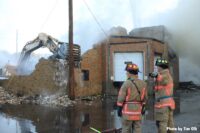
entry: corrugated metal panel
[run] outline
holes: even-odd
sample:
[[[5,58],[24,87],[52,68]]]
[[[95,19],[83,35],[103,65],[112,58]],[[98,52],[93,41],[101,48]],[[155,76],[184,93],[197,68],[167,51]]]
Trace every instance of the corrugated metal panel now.
[[[126,79],[126,74],[125,69],[126,65],[125,62],[130,62],[134,63],[138,65],[140,70],[143,73],[139,73],[139,79],[142,79],[143,81],[144,77],[143,71],[144,67],[143,54],[142,52],[116,52],[118,53],[114,53],[114,81],[125,81]]]

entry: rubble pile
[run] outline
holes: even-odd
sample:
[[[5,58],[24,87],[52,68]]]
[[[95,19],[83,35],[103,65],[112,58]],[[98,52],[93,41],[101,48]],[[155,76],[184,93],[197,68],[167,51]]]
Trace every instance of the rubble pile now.
[[[0,87],[0,105],[3,104],[10,104],[14,105],[25,104],[34,104],[47,106],[54,107],[66,107],[75,105],[76,103],[85,102],[90,105],[95,101],[98,100],[103,100],[102,96],[100,95],[95,95],[83,97],[78,97],[73,101],[69,99],[68,95],[67,95],[63,93],[59,93],[52,95],[44,95],[26,96],[18,96],[14,94],[11,92],[6,91],[3,87]]]
[[[51,96],[47,96],[43,97],[41,96],[33,102],[35,102],[35,103],[43,105],[55,106],[59,106],[66,107],[70,105],[72,105],[76,103],[76,101],[73,101],[68,98],[68,95],[64,95],[58,96],[53,95]]]
[[[99,99],[97,100],[101,99],[102,100],[103,99],[101,95],[90,95],[92,96],[87,96],[79,98],[79,100],[86,101],[93,101]]]
[[[190,81],[186,82],[180,82],[179,84],[179,88],[182,90],[186,90],[191,91],[200,90],[200,86],[197,85],[192,82],[193,81]]]
[[[14,104],[20,104],[22,99],[24,98],[19,98],[13,94],[10,93],[6,91],[5,90],[3,87],[0,87],[0,104],[7,104],[5,103]]]
[[[27,97],[31,99],[35,99],[40,97],[38,96],[44,95],[41,97],[47,100],[45,101],[41,101],[45,103],[49,100],[54,100],[50,102],[55,102],[55,99],[51,97],[51,98],[45,97],[57,94],[66,94],[67,90],[66,91],[67,86],[68,76],[68,65],[66,61],[62,60],[57,60],[47,59],[41,58],[36,66],[35,70],[29,75],[19,75],[13,76],[6,80],[2,81],[1,81],[0,85],[8,91],[13,93],[15,95],[21,97]],[[98,81],[100,80],[94,80],[93,82],[87,81],[83,81],[83,76],[82,72],[80,68],[75,68],[74,72],[75,80],[75,87],[74,91],[76,97],[81,97],[91,95],[100,94],[101,92],[101,82]],[[91,76],[92,79],[95,79],[97,77]],[[22,102],[27,101],[31,101],[30,100],[26,98],[27,99]],[[92,71],[96,72],[96,68]],[[62,101],[62,99],[58,99],[58,101]],[[94,87],[91,89],[92,84]],[[63,105],[67,105],[69,103],[67,103]],[[101,77],[101,75],[98,76]]]
[[[3,87],[0,87],[0,104],[12,104],[16,105],[21,104],[38,104],[48,106],[55,107],[59,106],[64,107],[68,107],[66,106],[72,105],[76,103],[76,101],[73,101],[68,98],[68,95],[62,94],[64,95],[54,95],[46,96],[42,95],[30,96],[25,96],[19,97],[15,95],[12,93],[7,92]]]
[[[63,88],[63,86],[66,86],[66,75],[65,71],[61,71],[60,69],[60,65],[63,63],[58,60],[49,60],[41,58],[35,69],[30,75],[26,75],[14,76],[10,78],[9,79],[6,83],[4,83],[3,87],[7,89],[16,94],[23,95],[30,95],[34,96],[35,95],[39,95],[43,93],[47,93],[52,94],[56,93],[59,89]],[[62,79],[64,78],[59,75],[65,75],[65,79]],[[63,72],[61,73],[57,73],[58,71]]]

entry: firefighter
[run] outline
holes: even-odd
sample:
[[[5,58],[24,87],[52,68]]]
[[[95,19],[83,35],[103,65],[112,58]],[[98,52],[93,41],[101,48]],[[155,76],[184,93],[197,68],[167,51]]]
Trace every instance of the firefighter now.
[[[118,114],[118,116],[121,117],[122,115],[122,133],[130,133],[132,129],[133,131],[134,129],[134,133],[141,133],[141,123],[142,113],[144,113],[144,108],[143,108],[146,102],[147,98],[146,83],[138,78],[138,75],[139,69],[137,65],[132,63],[127,65],[125,69],[127,71],[126,76],[127,74],[127,79],[123,84],[119,91],[117,102],[118,110],[117,108]],[[132,128],[133,125],[133,130]]]
[[[174,128],[173,113],[173,112],[175,108],[175,103],[173,97],[173,80],[168,68],[169,67],[168,62],[166,59],[160,58],[156,60],[156,64],[155,64],[158,68],[158,73],[154,73],[150,74],[153,78],[154,77],[156,82],[154,90],[155,92],[155,103],[154,107],[155,111],[155,115],[156,125],[158,129],[158,133],[173,133],[174,131],[167,129],[171,129]]]

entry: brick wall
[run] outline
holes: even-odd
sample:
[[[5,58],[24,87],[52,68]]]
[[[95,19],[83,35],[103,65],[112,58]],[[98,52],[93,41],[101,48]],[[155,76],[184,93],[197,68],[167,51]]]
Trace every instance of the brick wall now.
[[[85,96],[90,95],[101,94],[102,90],[102,65],[101,55],[102,55],[101,51],[101,47],[99,44],[92,49],[88,50],[82,57],[81,65],[81,69],[79,70],[77,70],[79,74],[76,75],[79,76],[78,79],[76,77],[76,81],[79,81],[76,88],[75,93],[76,96]],[[83,76],[82,70],[88,70],[89,72],[89,80],[85,81],[82,76]]]
[[[89,80],[87,81],[79,80],[83,77],[78,77],[81,78],[77,81],[82,81],[82,83],[77,83],[82,85],[77,86],[76,91],[76,96],[80,96],[98,94],[103,93],[101,92],[108,94],[117,94],[116,91],[112,85],[112,80],[111,82],[110,78],[113,74],[113,58],[114,52],[143,52],[144,58],[144,75],[148,76],[149,72],[153,72],[154,68],[154,58],[155,54],[161,54],[164,58],[168,57],[168,49],[167,45],[159,41],[153,39],[137,38],[132,37],[128,36],[113,36],[103,41],[95,46],[94,47],[94,48],[89,50],[82,56],[81,69],[78,75],[82,74],[81,70],[89,70]],[[153,80],[151,79],[148,81],[150,85],[149,88],[151,88]],[[176,77],[178,73],[178,69],[174,74]],[[173,64],[178,64],[175,60]],[[174,67],[175,71],[179,67]],[[177,82],[174,83],[178,83],[178,80]]]

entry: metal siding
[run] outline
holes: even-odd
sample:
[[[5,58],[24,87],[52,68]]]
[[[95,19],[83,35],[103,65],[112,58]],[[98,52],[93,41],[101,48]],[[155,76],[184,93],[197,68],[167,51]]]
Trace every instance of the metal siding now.
[[[141,73],[139,73],[139,79],[144,79],[144,73],[143,75],[144,69],[143,53],[141,52],[117,52],[115,53],[114,54],[114,76],[113,74],[114,78],[114,81],[125,81],[126,79],[126,74],[125,69],[126,65],[125,62],[127,62],[131,61],[133,63],[137,64],[139,68]]]

